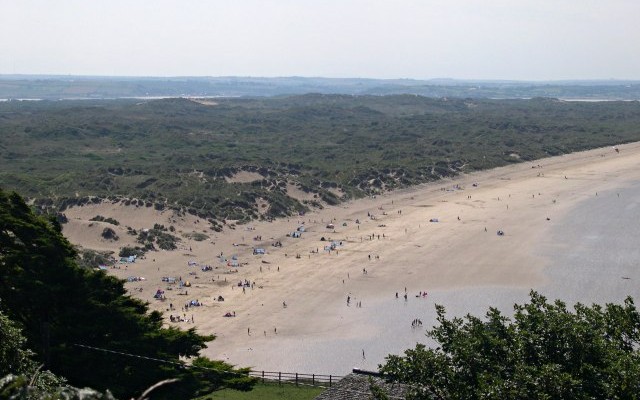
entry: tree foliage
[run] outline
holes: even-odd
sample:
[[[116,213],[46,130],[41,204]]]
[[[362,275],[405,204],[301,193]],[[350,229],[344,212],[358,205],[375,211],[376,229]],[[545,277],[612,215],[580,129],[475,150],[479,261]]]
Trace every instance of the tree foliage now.
[[[189,378],[192,370],[181,368],[181,357],[195,357],[213,337],[198,335],[193,328],[186,331],[162,327],[162,315],[158,312],[149,312],[146,304],[127,295],[122,281],[98,271],[89,270],[76,265],[76,251],[61,234],[60,225],[54,220],[36,216],[18,194],[0,191],[0,309],[23,328],[28,347],[34,350],[46,368],[68,379],[74,386],[110,389],[117,397],[130,396],[167,377]],[[157,362],[79,347],[78,344],[171,361],[175,364]],[[2,355],[8,359],[20,360],[20,353],[12,353],[3,346]],[[11,368],[8,372],[21,373],[20,369]]]
[[[21,399],[39,399],[45,394],[66,386],[64,379],[56,376],[49,371],[43,370],[33,358],[35,354],[26,347],[26,340],[19,326],[0,310],[0,377],[5,377],[0,380],[0,399],[12,397],[6,393],[19,394]]]
[[[25,347],[26,338],[22,334],[18,326],[0,311],[0,377],[13,372],[23,372],[29,368],[31,363],[30,357],[31,353]]]
[[[380,370],[397,380],[413,385],[412,397],[418,399],[444,398],[449,399],[519,399],[526,398],[549,399],[636,399],[640,390],[640,315],[631,298],[627,298],[622,305],[613,304],[585,306],[579,303],[570,311],[562,301],[548,302],[544,296],[532,291],[530,303],[523,305],[515,305],[513,320],[494,308],[489,309],[484,320],[470,315],[463,318],[446,319],[444,306],[436,306],[438,325],[426,334],[438,344],[434,349],[421,344],[404,352],[404,356],[390,355]]]

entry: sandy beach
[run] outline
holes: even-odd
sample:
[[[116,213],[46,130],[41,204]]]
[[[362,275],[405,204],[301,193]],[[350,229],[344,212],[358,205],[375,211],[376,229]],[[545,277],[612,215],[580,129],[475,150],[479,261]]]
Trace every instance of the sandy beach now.
[[[640,189],[634,187],[640,180],[640,142],[619,146],[619,154],[609,147],[479,172],[370,198],[362,199],[274,222],[256,222],[215,233],[195,217],[106,203],[68,209],[64,233],[72,243],[91,249],[115,251],[136,241],[126,233],[126,226],[141,230],[157,223],[175,227],[176,235],[203,232],[210,238],[200,242],[183,238],[178,250],[151,252],[144,258],[107,272],[123,279],[134,275],[145,280],[125,284],[132,295],[149,302],[151,309],[165,312],[168,326],[196,327],[199,333],[217,335],[203,354],[259,370],[345,375],[353,367],[375,369],[385,356],[427,341],[424,331],[435,324],[435,304],[444,304],[451,315],[482,314],[492,305],[509,312],[513,303],[525,301],[531,289],[572,301],[594,302],[617,301],[627,295],[639,296],[637,267],[640,255],[628,240],[637,236],[632,216],[640,212]],[[180,277],[192,286],[180,288],[162,281],[162,277]],[[109,225],[121,239],[108,242],[99,235]],[[88,221],[97,215],[115,218],[120,226]],[[164,301],[152,298],[159,288],[166,296]],[[198,301],[202,306],[182,308],[189,301]],[[183,317],[184,322],[169,322],[170,315]],[[630,226],[618,231],[610,221]],[[253,248],[265,249],[266,254],[253,255]],[[411,327],[414,319],[421,319],[422,327]],[[290,235],[302,226],[299,239]],[[202,266],[212,266],[212,271],[202,271]],[[228,266],[237,257],[238,267]],[[246,288],[237,284],[248,281]],[[333,243],[335,249],[324,250]]]

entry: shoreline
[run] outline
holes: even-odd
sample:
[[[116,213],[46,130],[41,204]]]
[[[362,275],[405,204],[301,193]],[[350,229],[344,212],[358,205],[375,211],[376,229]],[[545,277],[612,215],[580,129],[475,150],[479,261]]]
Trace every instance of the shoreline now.
[[[109,242],[99,238],[103,223],[89,224],[88,219],[98,214],[120,220],[120,227],[149,228],[155,223],[175,225],[178,233],[207,230],[211,240],[200,242],[184,240],[179,250],[153,252],[125,269],[109,269],[109,273],[122,278],[133,275],[146,277],[145,281],[125,284],[133,296],[149,301],[151,309],[166,312],[171,301],[178,310],[172,313],[194,317],[194,323],[180,323],[184,328],[196,327],[199,333],[218,335],[202,354],[241,366],[252,366],[258,369],[318,373],[347,372],[352,367],[374,368],[387,354],[413,346],[417,340],[425,340],[424,331],[433,325],[434,303],[445,303],[452,316],[461,311],[482,315],[486,311],[485,300],[506,307],[525,300],[530,288],[547,286],[552,278],[547,269],[554,256],[538,250],[552,239],[551,229],[597,191],[603,192],[640,180],[636,166],[640,160],[640,142],[618,146],[621,154],[602,148],[482,171],[313,211],[304,216],[265,222],[256,222],[213,234],[193,216],[178,218],[171,213],[106,204],[70,208],[66,212],[70,222],[64,226],[64,233],[72,243],[95,249],[115,249],[134,242],[134,238],[119,232],[119,242]],[[176,295],[177,290],[165,291],[166,302],[152,299],[156,289],[166,289],[161,276],[181,276],[193,280],[187,296]],[[226,257],[236,254],[243,265],[235,274],[216,258],[222,251]],[[322,237],[344,242],[331,252],[324,252]],[[180,311],[180,304],[196,298],[205,305]],[[215,267],[210,273],[187,265],[188,260]],[[305,231],[299,239],[285,236],[304,223]],[[258,257],[250,254],[253,246],[266,248],[267,254]],[[231,285],[245,279],[256,283],[251,289]],[[423,328],[408,330],[413,318],[422,318]],[[236,318],[224,318],[223,313],[236,311]],[[426,299],[414,297],[423,290],[429,293]],[[282,248],[271,247],[274,241],[282,241]],[[402,297],[406,286],[408,295],[407,304]],[[504,236],[495,235],[497,230],[504,230]],[[336,229],[325,228],[332,221]],[[214,300],[222,294],[224,302]]]

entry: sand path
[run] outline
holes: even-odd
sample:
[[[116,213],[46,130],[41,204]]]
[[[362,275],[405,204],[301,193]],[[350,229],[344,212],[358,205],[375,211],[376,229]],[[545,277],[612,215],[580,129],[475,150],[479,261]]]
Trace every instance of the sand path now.
[[[304,360],[322,349],[321,343],[341,342],[356,348],[369,337],[393,331],[391,318],[378,320],[371,308],[407,291],[411,300],[420,292],[464,291],[479,287],[530,288],[546,283],[544,268],[549,263],[534,250],[546,239],[550,227],[583,200],[640,179],[640,142],[621,146],[619,155],[609,147],[475,173],[323,209],[298,217],[269,222],[258,222],[214,234],[202,221],[142,207],[136,208],[107,204],[71,208],[66,213],[71,221],[63,227],[65,235],[74,243],[93,249],[115,249],[135,242],[123,227],[150,228],[155,223],[173,225],[178,233],[205,232],[211,238],[201,242],[184,239],[178,251],[149,253],[145,259],[109,272],[119,277],[142,276],[147,280],[126,284],[133,295],[149,301],[151,308],[195,320],[175,324],[218,337],[203,354],[242,365],[287,371],[297,368],[323,368]],[[120,220],[118,243],[99,238],[105,223],[87,221],[98,214]],[[192,287],[180,289],[161,282],[162,276],[176,276],[191,281]],[[230,268],[218,258],[221,252],[229,259],[236,254],[242,267]],[[213,271],[203,273],[198,266],[187,266],[188,260],[214,267]],[[183,303],[196,299],[205,305],[182,310]],[[153,295],[158,288],[165,290],[167,301],[154,300]],[[287,236],[300,226],[306,227],[300,238]],[[252,247],[265,247],[267,255],[252,255]],[[332,240],[339,244],[333,252],[323,250]],[[256,284],[243,290],[237,283],[246,280]],[[235,311],[236,318],[224,318],[223,313]],[[282,248],[270,246],[277,241],[282,241]],[[323,369],[299,372],[326,373]],[[215,301],[221,294],[225,302]],[[167,312],[170,303],[176,308]]]

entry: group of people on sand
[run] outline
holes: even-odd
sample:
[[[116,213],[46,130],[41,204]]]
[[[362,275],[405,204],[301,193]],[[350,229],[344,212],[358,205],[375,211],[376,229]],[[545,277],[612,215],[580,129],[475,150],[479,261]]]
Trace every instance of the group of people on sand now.
[[[256,283],[247,279],[243,279],[236,282],[236,284],[231,286],[241,287],[245,292],[245,288],[253,289],[255,284]],[[172,322],[194,322],[193,315],[190,319],[188,319],[185,312],[183,316],[177,315],[170,315],[169,319]],[[182,307],[182,311],[186,311],[191,307],[201,306],[203,304],[198,300],[193,300],[188,302]],[[366,236],[368,240],[379,240],[386,237],[385,233],[379,234],[374,232],[367,235]],[[235,311],[225,312],[224,317],[236,317],[236,312]],[[369,260],[381,258],[380,256],[375,254],[369,254],[368,257]],[[282,242],[278,241],[273,243],[273,247],[282,247]],[[208,271],[213,269],[210,265],[206,265],[201,268]],[[254,235],[253,240],[263,240],[261,235]],[[355,302],[357,308],[362,307],[362,302],[360,301]],[[364,267],[361,272],[365,275],[368,275],[368,270]],[[347,296],[347,305],[351,305],[351,296]],[[413,322],[416,326],[422,322],[417,319]],[[224,301],[223,296],[218,296],[217,301]],[[283,308],[287,308],[288,304],[284,301],[282,303]],[[426,297],[426,292],[420,292],[420,296]],[[177,281],[182,283],[182,277],[178,277]],[[404,297],[407,301],[406,287]],[[368,213],[368,217],[373,217],[373,214]],[[251,335],[252,332],[248,329],[247,333]],[[220,252],[221,257],[224,253]],[[398,297],[398,293],[396,293],[396,298]],[[401,214],[400,210],[397,214]],[[355,223],[359,224],[359,220]],[[340,246],[344,243],[340,242]]]
[[[250,282],[250,281],[246,279],[243,281],[239,281],[237,284],[238,287],[248,287],[252,288],[255,286],[255,282]]]
[[[184,308],[187,309],[190,307],[199,307],[203,305],[197,298],[196,300],[192,300],[186,303],[185,304]]]
[[[351,297],[349,294],[347,297],[347,306],[350,306],[351,302]],[[362,303],[363,302],[359,301],[355,303],[357,308],[362,308]]]
[[[417,318],[412,321],[412,328],[420,327],[422,326],[422,322],[421,319]]]
[[[177,316],[171,315],[170,314],[169,320],[170,318],[170,322],[189,322],[194,323],[194,317],[192,314],[191,319],[187,318],[186,313],[182,315],[184,316],[176,315]]]

